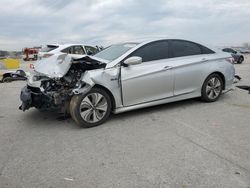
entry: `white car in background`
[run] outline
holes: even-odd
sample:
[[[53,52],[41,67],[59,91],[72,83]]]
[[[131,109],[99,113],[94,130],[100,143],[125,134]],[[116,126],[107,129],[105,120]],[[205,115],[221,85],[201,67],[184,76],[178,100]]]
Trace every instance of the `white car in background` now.
[[[62,53],[65,53],[70,55],[71,57],[76,58],[80,58],[84,55],[92,55],[96,54],[99,50],[99,48],[90,45],[80,44],[62,44],[64,45],[56,44],[49,44],[42,48],[38,54],[38,59],[46,58],[56,54],[59,55]]]

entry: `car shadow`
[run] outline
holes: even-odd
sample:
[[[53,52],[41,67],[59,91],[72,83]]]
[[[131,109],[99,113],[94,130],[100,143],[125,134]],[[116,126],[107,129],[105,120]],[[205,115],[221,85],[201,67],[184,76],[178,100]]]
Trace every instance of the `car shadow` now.
[[[51,127],[67,126],[72,128],[79,128],[71,118],[72,117],[63,117],[64,115],[57,112],[49,111],[40,111],[36,109],[31,109],[25,116],[25,121],[26,125],[34,127],[36,126]],[[68,126],[69,125],[75,125],[77,126]]]
[[[118,114],[111,114],[111,115],[107,122],[105,123],[101,127],[105,126],[109,126],[111,124],[116,124],[117,121],[122,120],[129,119],[133,119],[136,115],[136,117],[140,116],[144,116],[159,112],[167,112],[172,110],[181,109],[185,109],[194,106],[199,106],[196,108],[205,104],[210,104],[201,101],[200,98],[193,98],[195,99],[190,99],[174,102],[159,105],[140,109],[130,111]],[[34,126],[53,127],[66,126],[71,128],[69,129],[82,129],[82,127],[76,124],[72,118],[70,117],[65,118],[64,120],[63,115],[56,112],[50,111],[41,111],[34,109],[33,110],[26,114],[25,120],[27,124],[27,125]],[[222,95],[220,100],[226,100],[226,96]]]

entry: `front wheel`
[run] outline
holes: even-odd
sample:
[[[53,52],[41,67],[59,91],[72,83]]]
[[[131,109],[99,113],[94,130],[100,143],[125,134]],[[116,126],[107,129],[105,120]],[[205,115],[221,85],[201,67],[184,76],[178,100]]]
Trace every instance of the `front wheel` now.
[[[205,81],[202,87],[202,91],[201,92],[202,96],[201,97],[203,101],[208,102],[213,102],[217,100],[218,100],[221,95],[223,88],[223,82],[221,77],[217,74],[211,74]]]
[[[107,93],[107,92],[102,89],[98,88],[92,88],[91,91],[84,95],[77,95],[73,97],[72,98],[70,104],[70,112],[71,116],[74,120],[76,123],[85,128],[88,128],[97,126],[105,122],[108,118],[110,114],[111,110],[111,101],[110,97]]]

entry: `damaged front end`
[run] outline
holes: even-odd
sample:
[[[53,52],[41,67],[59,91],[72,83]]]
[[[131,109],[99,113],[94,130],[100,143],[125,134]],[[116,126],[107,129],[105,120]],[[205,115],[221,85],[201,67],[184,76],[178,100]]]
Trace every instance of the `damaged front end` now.
[[[88,70],[100,69],[105,68],[106,64],[104,60],[102,61],[96,58],[88,56],[84,56],[79,59],[73,59],[66,55],[68,54],[61,54],[63,55],[54,56],[50,58],[45,59],[39,62],[35,66],[35,74],[29,76],[27,81],[27,85],[21,91],[20,98],[22,102],[21,106],[18,108],[23,111],[24,111],[32,107],[34,107],[40,110],[50,110],[63,112],[67,112],[70,101],[73,95],[76,95],[81,93],[88,92],[92,88],[94,84],[88,76]]]

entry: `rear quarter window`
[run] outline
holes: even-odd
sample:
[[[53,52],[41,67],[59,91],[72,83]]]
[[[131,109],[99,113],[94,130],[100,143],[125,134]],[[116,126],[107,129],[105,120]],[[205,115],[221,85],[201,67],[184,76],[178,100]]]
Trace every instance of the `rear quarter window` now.
[[[203,55],[204,54],[213,54],[216,53],[212,50],[206,47],[201,45]]]
[[[49,52],[58,48],[59,46],[52,45],[48,45],[46,46],[40,50],[42,51],[40,52]]]

